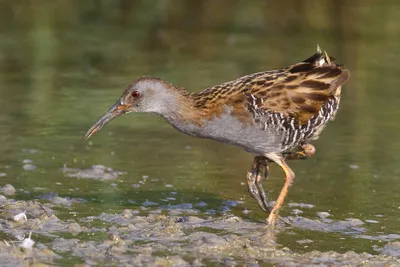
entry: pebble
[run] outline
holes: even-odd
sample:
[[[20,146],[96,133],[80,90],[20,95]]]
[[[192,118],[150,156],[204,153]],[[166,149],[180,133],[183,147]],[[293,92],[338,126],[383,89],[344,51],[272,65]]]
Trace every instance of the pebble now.
[[[16,189],[10,184],[6,184],[5,186],[1,188],[1,190],[5,196],[8,196],[15,195],[16,191]]]
[[[320,218],[324,219],[330,216],[331,216],[331,214],[327,212],[317,212],[317,214]]]
[[[25,238],[20,245],[20,247],[27,249],[32,249],[34,244],[35,244],[35,240],[34,242],[31,238],[31,234],[33,233],[29,232],[29,234],[28,238]]]
[[[13,216],[13,220],[17,222],[23,221],[27,221],[28,220],[26,215],[26,211],[22,212]]]
[[[314,205],[313,204],[299,203],[289,203],[288,206],[291,207],[307,208],[311,208],[310,209],[314,207]]]

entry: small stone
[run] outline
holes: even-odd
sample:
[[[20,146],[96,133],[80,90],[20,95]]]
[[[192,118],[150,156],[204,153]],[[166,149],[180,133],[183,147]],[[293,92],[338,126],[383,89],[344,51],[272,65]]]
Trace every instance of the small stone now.
[[[327,212],[317,212],[317,214],[320,218],[324,219],[330,216],[331,216],[331,214]]]
[[[31,232],[29,232],[29,237],[24,239],[20,245],[20,247],[27,249],[32,249],[32,248],[35,243],[31,238]]]
[[[15,195],[16,191],[16,189],[10,184],[6,184],[5,186],[1,188],[1,192],[2,191],[4,195],[8,196]]]
[[[26,211],[25,211],[23,212],[22,212],[13,216],[13,219],[15,222],[26,221],[28,220],[26,215]]]
[[[400,257],[400,242],[396,241],[398,242],[391,242],[385,245],[382,250],[381,249],[382,254],[389,255],[395,257]]]

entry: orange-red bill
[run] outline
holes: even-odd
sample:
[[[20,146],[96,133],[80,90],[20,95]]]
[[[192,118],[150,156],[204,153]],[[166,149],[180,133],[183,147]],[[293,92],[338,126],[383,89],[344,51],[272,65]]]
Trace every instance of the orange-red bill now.
[[[97,122],[88,130],[84,137],[84,139],[88,139],[89,138],[94,134],[102,129],[105,125],[118,116],[124,114],[125,112],[126,106],[120,104],[120,101],[117,101]]]

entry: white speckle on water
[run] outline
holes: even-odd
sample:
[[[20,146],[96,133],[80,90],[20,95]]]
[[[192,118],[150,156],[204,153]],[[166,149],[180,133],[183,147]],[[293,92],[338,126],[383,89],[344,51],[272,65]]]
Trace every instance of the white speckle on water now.
[[[132,184],[131,186],[135,188],[138,188],[142,185],[138,184]]]
[[[246,209],[242,211],[244,214],[248,214],[252,211],[250,210]]]
[[[298,209],[294,209],[290,212],[295,215],[302,214],[303,212],[303,211]]]
[[[317,212],[317,214],[320,218],[324,219],[330,216],[331,216],[331,214],[327,212]]]
[[[309,239],[304,239],[300,240],[295,241],[300,244],[314,243],[313,242],[313,241]]]
[[[162,210],[160,209],[157,209],[149,211],[150,214],[161,214]]]
[[[23,167],[24,170],[27,171],[32,171],[36,169],[36,166],[32,164],[24,164]]]
[[[0,173],[0,177],[4,177],[8,175],[5,173]]]
[[[169,187],[170,188],[174,186],[170,184],[166,184],[165,187]]]
[[[226,200],[228,201],[224,201],[223,204],[227,206],[234,207],[236,207],[239,203],[238,201],[234,200]]]
[[[352,164],[348,166],[350,167],[348,168],[355,170],[359,169],[360,167],[357,165]]]
[[[379,223],[378,221],[374,220],[365,220],[365,222],[370,223],[376,224]]]
[[[22,152],[25,153],[31,154],[35,154],[39,151],[38,150],[34,149],[22,149]]]
[[[158,205],[158,203],[146,200],[146,201],[141,204],[144,206],[153,206]]]
[[[194,205],[197,207],[204,207],[208,205],[206,202],[200,201],[202,202],[200,202]]]
[[[311,209],[312,208],[315,206],[313,204],[299,203],[289,203],[288,206],[291,207],[307,208]]]

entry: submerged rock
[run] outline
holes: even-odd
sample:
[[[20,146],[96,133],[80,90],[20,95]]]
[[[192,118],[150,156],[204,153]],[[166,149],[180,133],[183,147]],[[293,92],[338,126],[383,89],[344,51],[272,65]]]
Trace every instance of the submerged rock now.
[[[15,195],[16,191],[16,189],[10,184],[6,184],[5,186],[1,187],[0,186],[1,193],[2,191],[4,195],[9,196]]]
[[[90,168],[86,169],[68,168],[65,164],[64,167],[60,169],[65,175],[69,177],[73,177],[85,179],[91,179],[110,180],[115,179],[122,175],[126,174],[126,172],[118,171],[116,171],[111,168],[101,165],[94,165]]]

